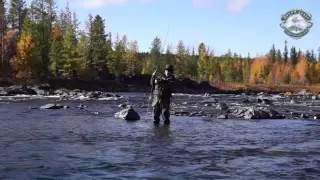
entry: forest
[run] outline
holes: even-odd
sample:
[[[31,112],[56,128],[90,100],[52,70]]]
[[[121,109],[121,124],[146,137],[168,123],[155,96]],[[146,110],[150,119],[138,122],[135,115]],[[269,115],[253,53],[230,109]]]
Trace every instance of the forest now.
[[[68,3],[59,11],[55,0],[33,0],[29,6],[24,0],[13,0],[7,1],[1,0],[0,13],[1,59],[0,76],[2,81],[10,81],[24,83],[35,82],[48,78],[78,78],[91,80],[97,78],[103,79],[109,74],[121,75],[144,74],[151,74],[156,68],[161,72],[166,64],[174,64],[176,76],[201,81],[208,81],[212,83],[226,82],[233,83],[272,84],[272,85],[291,84],[308,85],[320,83],[320,56],[320,47],[317,54],[312,50],[302,51],[295,47],[288,47],[285,41],[283,51],[271,44],[269,50],[264,56],[252,57],[248,54],[245,58],[231,51],[221,56],[215,56],[214,51],[209,49],[203,42],[197,47],[188,48],[181,39],[175,47],[165,46],[159,37],[150,40],[150,52],[139,52],[138,40],[129,40],[125,34],[121,37],[117,34],[105,31],[107,24],[104,17],[88,15],[84,29],[79,29],[80,23],[75,12],[71,12]],[[176,49],[174,54],[172,48]]]

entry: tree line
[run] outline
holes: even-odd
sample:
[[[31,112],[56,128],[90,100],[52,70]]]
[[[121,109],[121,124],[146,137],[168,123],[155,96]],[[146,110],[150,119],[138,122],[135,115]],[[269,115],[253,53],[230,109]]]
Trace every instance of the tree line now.
[[[102,80],[111,73],[117,75],[150,74],[156,69],[163,71],[164,64],[172,64],[175,68],[175,76],[183,78],[189,78],[201,81],[205,80],[214,83],[224,82],[239,83],[295,84],[316,84],[320,82],[320,48],[317,56],[313,50],[304,52],[293,46],[289,51],[286,41],[283,53],[273,45],[266,55],[258,57],[250,57],[250,53],[245,58],[231,51],[219,57],[203,43],[196,47],[188,48],[181,39],[177,44],[175,54],[170,46],[164,47],[159,37],[153,38],[149,52],[139,52],[138,41],[134,40],[129,41],[126,35],[113,37],[112,32],[105,32],[106,23],[104,18],[99,15],[93,17],[90,13],[85,23],[85,29],[79,29],[80,23],[75,12],[71,12],[68,4],[58,12],[55,0],[32,0],[29,7],[24,0],[12,0],[8,2],[0,0],[0,14],[1,58],[0,77],[4,80],[27,83],[54,77],[63,78],[69,78],[94,79],[98,77]]]

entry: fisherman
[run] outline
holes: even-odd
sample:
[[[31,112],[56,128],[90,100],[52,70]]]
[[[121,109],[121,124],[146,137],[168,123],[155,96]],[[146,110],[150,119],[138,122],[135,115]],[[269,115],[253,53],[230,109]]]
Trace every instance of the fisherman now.
[[[166,65],[165,68],[165,75],[160,78],[156,77],[157,70],[154,71],[152,75],[151,81],[150,83],[152,87],[153,100],[152,104],[154,117],[154,124],[159,124],[160,120],[160,115],[162,114],[164,120],[164,124],[170,124],[170,99],[172,95],[173,91],[173,84],[175,80],[175,76],[173,74],[173,66],[171,65]]]

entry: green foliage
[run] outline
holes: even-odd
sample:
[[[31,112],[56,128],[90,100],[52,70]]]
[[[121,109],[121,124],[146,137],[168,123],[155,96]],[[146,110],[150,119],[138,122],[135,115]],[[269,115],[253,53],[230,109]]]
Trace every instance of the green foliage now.
[[[283,53],[273,45],[269,51],[267,57],[259,57],[251,58],[249,53],[244,59],[240,54],[233,52],[229,49],[227,53],[221,56],[215,55],[213,49],[203,43],[190,49],[181,39],[173,48],[168,45],[165,52],[160,38],[156,37],[152,40],[149,52],[139,52],[139,41],[128,39],[127,35],[117,36],[113,41],[111,32],[105,32],[107,25],[104,18],[99,15],[93,16],[89,14],[84,30],[79,30],[80,23],[75,12],[71,12],[68,2],[61,12],[56,13],[55,0],[32,0],[30,7],[26,8],[24,0],[11,0],[7,16],[9,29],[21,31],[29,36],[22,37],[8,33],[7,42],[15,42],[5,47],[13,47],[12,54],[9,59],[14,59],[15,69],[10,73],[23,72],[21,76],[25,74],[39,78],[41,76],[47,77],[61,72],[64,77],[70,77],[69,71],[78,71],[81,78],[93,79],[108,73],[121,74],[150,74],[157,68],[159,73],[164,71],[165,64],[173,64],[175,71],[175,75],[182,78],[187,77],[201,81],[205,80],[212,82],[251,83],[281,82],[286,84],[296,82],[319,83],[320,79],[318,73],[320,66],[317,60],[320,60],[320,47],[318,51],[319,55],[317,58],[313,50],[307,50],[305,55],[292,46],[289,54],[286,40]],[[32,70],[24,70],[21,65],[25,61],[32,62]],[[19,41],[20,49],[13,49]],[[300,63],[301,59],[306,59],[306,64]],[[28,46],[24,43],[26,39],[30,41]],[[28,51],[28,56],[24,58],[24,53]]]
[[[162,47],[160,38],[159,37],[155,37],[151,45],[151,49],[150,53],[151,59],[151,69],[153,70],[158,69],[159,73],[160,72],[164,70],[164,62],[161,58],[161,51]]]

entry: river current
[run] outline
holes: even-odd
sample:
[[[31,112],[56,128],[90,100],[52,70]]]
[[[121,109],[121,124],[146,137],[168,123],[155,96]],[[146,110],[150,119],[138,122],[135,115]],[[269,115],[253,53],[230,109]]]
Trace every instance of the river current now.
[[[30,107],[38,107],[54,100],[37,100],[1,100],[0,105],[0,179],[15,179],[19,180],[36,179],[179,179],[288,179],[320,179],[320,121],[314,120],[290,119],[274,120],[218,120],[214,118],[202,117],[187,117],[171,116],[171,126],[153,126],[151,114],[147,114],[147,108],[136,108],[142,119],[133,123],[113,118],[115,113],[121,109],[117,106],[122,100],[99,101],[95,100],[85,101],[60,101],[59,103],[69,105],[71,109],[51,110],[30,109]],[[136,94],[129,100],[133,103],[147,103],[146,96],[142,94]],[[81,103],[89,107],[85,109],[73,108]],[[180,100],[190,102],[190,98],[184,99],[181,95]]]

